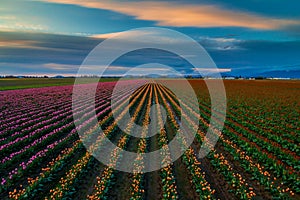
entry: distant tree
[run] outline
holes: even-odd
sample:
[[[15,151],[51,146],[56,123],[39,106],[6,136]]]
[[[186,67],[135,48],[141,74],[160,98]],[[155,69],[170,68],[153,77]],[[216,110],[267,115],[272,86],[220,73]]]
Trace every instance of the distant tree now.
[[[11,75],[6,75],[5,78],[17,78],[15,76]]]
[[[261,80],[266,79],[264,77],[260,76],[259,77],[255,77],[256,80]]]

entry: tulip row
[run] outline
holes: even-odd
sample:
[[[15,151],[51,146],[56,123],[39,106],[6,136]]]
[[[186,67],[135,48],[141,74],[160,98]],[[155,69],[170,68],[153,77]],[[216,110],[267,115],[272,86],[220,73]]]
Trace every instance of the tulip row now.
[[[33,115],[36,118],[43,116],[47,116],[47,114],[59,107],[70,104],[70,102],[57,98],[50,99],[45,97],[43,94],[46,92],[50,96],[58,94],[70,93],[70,87],[67,91],[62,88],[57,87],[53,87],[50,91],[45,91],[45,89],[41,88],[37,90],[25,90],[9,91],[2,96],[8,97],[2,102],[9,102],[10,107],[1,112],[5,117],[0,118],[3,123],[0,134],[2,136],[5,132],[15,128],[15,126],[25,125],[29,122],[34,125],[34,120],[31,120]],[[38,104],[30,102],[25,98],[28,96],[34,96],[35,100]],[[17,105],[11,105],[13,104],[19,104]],[[12,111],[14,112],[10,112],[10,108]],[[43,112],[40,111],[43,110]]]
[[[269,177],[270,176],[269,172],[264,170],[260,165],[252,160],[250,156],[245,156],[245,152],[250,153],[251,151],[247,145],[242,143],[244,142],[238,138],[233,134],[224,130],[223,133],[229,137],[230,137],[230,140],[225,140],[223,136],[219,133],[220,138],[222,143],[227,149],[231,154],[233,154],[234,158],[244,162],[242,166],[247,169],[249,170],[245,170],[249,172],[250,168],[254,179],[258,179],[260,182],[260,184],[264,185],[268,188],[272,188],[270,190],[274,196],[283,196],[285,195],[281,192],[283,191],[291,193],[289,194],[294,194],[292,190],[287,187],[280,184],[280,187],[285,187],[285,189],[283,188],[284,189],[277,188],[273,186],[274,182],[271,181]],[[292,178],[296,184],[300,179],[295,176],[287,174],[289,173],[284,173],[284,177],[285,177],[289,176],[289,180]],[[209,119],[207,115],[206,117],[206,121],[200,120],[201,125],[207,128],[208,126],[207,120],[208,121]],[[240,141],[239,145],[234,145],[234,148],[230,148],[230,151],[228,148],[233,145],[231,141]],[[262,154],[256,149],[252,149],[257,151],[256,157],[258,157]],[[249,149],[238,149],[238,147],[246,147]],[[268,158],[264,158],[264,160],[269,159],[273,161],[272,159]],[[298,187],[295,183],[294,188]],[[194,115],[198,115],[194,112],[193,113]],[[183,102],[188,102],[188,98],[187,100]],[[185,105],[182,101],[181,104]],[[198,117],[201,119],[200,115]],[[263,161],[263,159],[260,160]]]
[[[15,180],[15,179],[26,174],[24,170],[28,171],[28,169],[39,165],[37,164],[40,163],[42,158],[47,156],[50,152],[49,156],[50,155],[54,152],[51,151],[53,150],[49,151],[49,147],[51,149],[60,148],[64,146],[69,142],[73,140],[67,139],[69,138],[73,138],[74,133],[75,129],[71,129],[73,130],[66,136],[68,137],[63,138],[58,141],[57,141],[52,144],[46,145],[46,143],[48,139],[46,134],[46,137],[42,137],[42,139],[46,139],[46,140],[40,140],[41,142],[42,143],[38,146],[47,146],[46,150],[45,148],[39,151],[34,155],[26,162],[24,162],[20,163],[20,167],[19,169],[17,168],[13,170],[9,173],[9,177],[6,179],[2,178],[1,186],[2,190],[4,185],[5,185],[5,189],[6,188],[12,185]],[[68,124],[63,126],[59,129],[54,131],[54,133],[57,133],[67,129],[63,127],[68,127],[72,124],[70,123]],[[30,152],[33,152],[32,148],[24,148],[22,152],[26,151],[26,149],[30,149]],[[4,168],[4,165],[0,166]],[[10,164],[6,162],[5,164]],[[11,166],[9,165],[8,165],[6,166]]]
[[[73,143],[72,147],[70,147],[63,149],[59,155],[55,158],[50,161],[45,168],[42,168],[42,172],[35,178],[27,178],[28,182],[28,186],[26,188],[22,188],[18,190],[17,189],[12,192],[9,193],[9,197],[12,199],[19,199],[34,198],[36,197],[34,193],[35,189],[37,192],[39,186],[42,186],[48,182],[52,181],[53,177],[57,173],[59,172],[66,163],[73,155],[78,149],[83,147],[79,140],[78,140]]]
[[[148,84],[150,85],[150,90],[148,98],[146,105],[146,110],[144,116],[145,116],[142,125],[141,139],[139,140],[137,153],[138,153],[137,157],[134,162],[134,172],[132,176],[131,193],[131,200],[139,200],[143,199],[143,196],[145,191],[143,187],[143,184],[144,174],[140,172],[142,172],[144,168],[145,163],[144,162],[144,158],[143,154],[146,152],[147,142],[145,138],[147,135],[148,131],[149,119],[151,106],[153,89],[152,84]]]
[[[235,141],[235,146],[240,148],[239,152],[243,153],[247,152],[248,156],[244,158],[247,160],[244,162],[248,163],[244,168],[249,169],[250,163],[254,163],[257,166],[253,170],[253,178],[259,180],[261,185],[262,184],[269,188],[271,187],[271,191],[274,195],[278,196],[282,196],[282,191],[287,192],[291,194],[295,193],[291,189],[285,190],[290,187],[294,189],[295,191],[299,191],[300,182],[300,178],[294,170],[290,168],[286,168],[274,160],[274,158],[270,157],[266,154],[261,152],[260,150],[255,147],[251,147],[246,141],[242,140],[236,135],[231,132],[225,128],[222,133],[229,138],[229,141]],[[279,188],[273,188],[274,183],[270,177],[277,182],[275,185],[278,184]],[[256,173],[258,168],[260,173]],[[278,180],[278,178],[282,179],[282,182]],[[256,157],[254,159],[250,157],[250,156]],[[206,116],[206,120],[208,120],[208,116]],[[239,157],[233,156],[237,159]],[[259,169],[263,167],[264,170]],[[249,164],[247,161],[251,161]]]
[[[201,198],[206,199],[214,199],[213,195],[216,191],[212,189],[211,188],[210,184],[206,181],[205,176],[205,172],[202,172],[202,171],[199,165],[201,164],[196,157],[196,155],[193,148],[189,147],[185,152],[182,157],[183,160],[189,171],[191,175],[192,181],[195,187],[197,192]],[[183,136],[182,136],[178,138],[179,143],[180,143],[182,148],[184,148],[188,147],[188,146],[187,142]],[[176,117],[172,114],[170,109],[167,109],[168,113],[171,117],[172,118]],[[175,129],[179,129],[177,124],[173,124],[174,127],[175,125]],[[182,113],[182,117],[188,117],[183,113]],[[172,119],[173,123],[176,121]],[[162,100],[165,100],[164,96]],[[172,102],[170,103],[175,103],[173,102]]]
[[[78,160],[77,164],[73,165],[71,169],[67,172],[65,176],[61,178],[58,185],[55,189],[51,189],[50,191],[50,195],[51,194],[49,198],[46,197],[45,199],[53,199],[51,200],[59,199],[63,197],[64,192],[68,191],[69,193],[70,189],[70,184],[72,184],[77,175],[80,173],[83,168],[87,165],[90,160],[91,154],[87,152],[84,157],[79,160]]]
[[[254,107],[247,106],[242,105],[240,108],[230,112],[234,116],[246,122],[253,125],[253,127],[259,128],[261,131],[268,132],[272,133],[272,135],[281,137],[289,140],[289,142],[297,144],[300,140],[298,139],[300,135],[299,132],[295,131],[297,127],[297,123],[295,120],[292,124],[291,121],[287,122],[290,117],[285,117],[282,115],[275,114],[273,109],[277,106],[272,107],[271,105],[275,103],[269,103],[259,104]],[[290,115],[299,116],[299,113],[297,113],[297,109],[292,108],[293,105],[289,105],[292,107],[287,106],[279,107],[280,113],[286,113],[286,115]],[[271,108],[270,112],[266,112],[266,109],[270,109]]]
[[[267,150],[275,156],[279,160],[292,167],[296,169],[300,166],[299,156],[296,152],[300,152],[300,148],[296,144],[290,143],[280,137],[270,133],[267,131],[263,131],[260,129],[233,116],[229,113],[227,116],[227,120],[225,123],[225,125],[239,132],[240,132],[252,141],[253,141],[261,147],[268,147]],[[202,103],[201,109],[208,113],[210,112],[209,108]],[[237,123],[242,124],[237,126]]]
[[[265,123],[263,123],[259,122],[259,120],[254,124],[253,120],[245,114],[243,115],[238,112],[234,112],[230,111],[228,116],[233,120],[256,133],[267,138],[271,141],[277,143],[281,148],[286,149],[287,149],[300,155],[300,150],[297,144],[296,143],[297,139],[297,135],[289,134],[276,134],[275,130],[273,131],[266,127],[265,128]],[[289,130],[285,130],[283,131],[287,131]]]
[[[36,115],[35,118],[26,120],[26,123],[22,124],[18,124],[17,128],[13,129],[14,133],[10,135],[6,138],[1,138],[4,140],[5,144],[0,147],[0,151],[1,150],[8,145],[7,142],[11,141],[15,143],[21,141],[22,141],[37,132],[43,132],[48,129],[52,128],[53,123],[58,122],[56,121],[62,120],[67,116],[72,116],[71,105],[72,104],[68,103],[62,106],[59,105],[60,109],[59,111],[56,111],[56,109],[51,109],[49,113],[47,112],[39,112],[44,115],[49,116],[45,119],[39,118],[38,119]],[[101,96],[97,98],[95,103],[98,104],[102,105],[105,101],[105,99],[109,96],[107,95],[101,95]],[[81,110],[80,107],[76,110],[73,111],[77,113],[77,110]],[[34,123],[34,125],[30,126],[28,125],[31,124]],[[18,129],[22,129],[19,132]]]
[[[64,123],[70,122],[69,123],[63,126],[60,125],[64,124],[59,120],[58,120],[50,126],[45,126],[40,129],[38,129],[25,136],[20,140],[15,140],[19,142],[17,143],[11,143],[16,145],[13,146],[9,145],[4,146],[8,150],[9,150],[21,148],[21,150],[12,153],[8,156],[2,159],[2,164],[6,164],[2,166],[9,166],[10,164],[11,163],[6,163],[6,161],[10,161],[16,156],[20,154],[23,154],[27,152],[31,153],[28,151],[33,149],[31,148],[36,148],[35,146],[39,145],[42,141],[45,142],[44,140],[52,135],[62,131],[69,128],[73,123],[72,122],[72,117],[71,112],[59,115],[59,117],[62,117],[67,116],[64,121],[66,121]],[[25,139],[29,141],[34,141],[30,144],[28,145],[27,146],[25,142],[21,140]],[[44,131],[48,129],[53,131],[46,134],[44,134]],[[98,107],[100,108],[96,108],[96,110],[102,109],[103,107],[102,105]],[[35,137],[35,135],[41,135],[41,137]],[[24,145],[26,145],[25,148],[24,149]],[[84,112],[86,111],[82,111],[80,112]],[[66,115],[69,114],[69,116]]]
[[[161,166],[165,166],[160,171],[160,175],[162,180],[163,188],[163,199],[178,199],[178,194],[177,190],[176,181],[173,170],[173,165],[171,159],[171,154],[169,149],[167,145],[168,141],[166,131],[164,127],[164,124],[162,120],[162,115],[159,103],[158,89],[155,84],[154,89],[154,95],[157,113],[158,123],[158,130],[160,130],[159,136],[158,139],[158,143],[160,148],[160,152],[162,161]],[[167,164],[170,163],[172,164]]]
[[[50,192],[51,194],[49,198],[52,199],[59,198],[63,196],[69,196],[73,194],[74,193],[70,190],[74,190],[74,186],[71,184],[74,184],[78,175],[83,173],[85,167],[90,163],[92,163],[91,160],[91,156],[90,154],[86,154],[83,158],[79,159],[77,163],[75,163],[73,167],[68,171],[64,177],[62,177],[59,183],[55,189],[51,189]],[[68,155],[64,156],[66,157],[59,157],[59,163],[58,160],[55,164],[54,168],[49,167],[45,168],[47,169],[53,173],[48,173],[48,175],[52,175],[59,166],[65,162],[65,160],[70,156]],[[109,135],[105,135],[101,134],[97,139],[97,143],[90,148],[98,149],[101,145],[103,142],[105,137],[109,137]],[[96,128],[97,127],[93,127],[80,139],[85,140],[89,140],[87,139],[92,138],[93,132]],[[79,145],[75,145],[72,149],[68,149],[70,150],[70,154],[73,152],[78,151],[82,146],[81,142]],[[103,118],[99,123],[100,127],[102,124],[107,123],[108,119],[107,117],[101,116]],[[44,183],[44,181],[46,176],[44,174],[41,179],[37,179]],[[101,114],[103,115],[106,113],[104,112]],[[121,106],[123,102],[121,100]]]
[[[225,161],[223,156],[212,156],[216,154],[217,153],[212,151],[209,155],[210,160],[213,166],[222,174],[223,174],[225,179],[228,183],[228,184],[232,186],[233,190],[238,197],[242,199],[246,199],[249,197],[255,196],[254,192],[250,190],[250,188],[243,178],[242,178],[241,174],[234,172],[232,166],[228,164],[228,161]],[[186,120],[186,122],[193,126],[196,131],[197,129],[197,125],[192,121],[194,120],[190,120],[190,117],[194,111],[192,109],[188,108],[188,106],[180,100],[179,100],[181,105],[185,107],[185,110],[190,111],[189,115],[186,115],[189,113],[180,113],[182,114],[182,118]],[[172,106],[177,110],[181,109],[170,95],[164,88],[165,87],[160,86],[160,87],[163,92],[163,93],[169,101]],[[205,196],[211,198],[212,194],[214,191],[210,189],[208,194],[205,194]],[[198,136],[199,142],[202,143],[204,136],[202,135],[203,136]],[[244,183],[242,184],[236,184],[237,180],[243,180],[239,183]],[[190,148],[187,152],[192,152],[194,151]],[[200,192],[201,190],[199,189],[196,191]],[[203,185],[205,189],[205,184]],[[184,141],[183,137],[182,140]],[[171,111],[168,112],[171,113]],[[200,195],[202,195],[201,192]],[[186,155],[185,153],[184,156]]]
[[[62,177],[59,183],[56,187],[55,189],[51,189],[49,199],[54,199],[68,196],[72,196],[72,195],[75,190],[74,184],[75,184],[79,175],[87,172],[85,168],[91,163],[92,159],[92,157],[90,153],[86,153],[86,155],[82,158],[68,171],[64,177]],[[105,131],[104,134],[100,134],[97,139],[97,142],[92,145],[87,148],[89,148],[89,152],[94,152],[98,151],[102,147],[105,137],[109,137],[109,134],[112,134],[112,131],[109,132]],[[108,121],[108,118],[104,118],[98,125],[102,125]],[[126,144],[126,140],[122,138],[120,141],[121,146]],[[119,152],[113,151],[112,156],[112,158],[116,158],[118,153]],[[90,136],[90,138],[92,138],[90,133],[93,132],[93,129],[83,136]],[[87,138],[83,138],[81,139],[88,140],[88,138]],[[117,160],[117,159],[113,161],[111,162],[116,162]],[[83,124],[87,126],[88,123]],[[107,130],[111,130],[109,127]],[[105,173],[105,169],[104,172],[102,173]],[[138,99],[138,97],[135,98]]]
[[[121,153],[123,148],[125,148],[128,142],[129,138],[127,134],[123,136],[122,136],[120,140],[119,140],[116,148],[111,152],[109,165],[105,168],[101,175],[101,177],[97,176],[97,182],[94,186],[94,190],[93,194],[87,196],[88,199],[107,199],[107,193],[109,189],[113,184],[114,183],[110,180],[114,177],[114,174],[115,170],[114,169],[118,163],[119,159],[121,159],[122,155]],[[139,92],[129,104],[121,113],[110,126],[108,126],[105,132],[113,132],[118,123],[125,115],[129,108],[133,106],[137,101],[142,95],[142,97],[136,108],[134,113],[131,119],[126,128],[126,132],[130,132],[133,127],[134,122],[139,113],[140,112],[149,90],[149,86],[146,86]]]
[[[201,169],[199,166],[200,162],[196,159],[195,153],[192,147],[188,147],[187,140],[183,137],[182,133],[178,139],[179,144],[181,144],[181,148],[187,149],[184,153],[182,158],[189,171],[190,175],[191,173],[192,182],[194,185],[199,196],[204,199],[214,199],[213,195],[216,191],[212,189],[209,183],[205,180],[205,174]],[[170,104],[170,105],[174,105],[175,101],[169,96],[161,85],[159,85],[159,90],[158,90],[162,99],[163,104],[166,106],[168,115],[170,116],[174,129],[177,130],[181,131],[178,126],[175,119],[175,114],[167,104],[167,100]],[[192,120],[188,120],[188,118],[185,113],[181,113],[181,117],[186,119],[188,123],[192,123]]]

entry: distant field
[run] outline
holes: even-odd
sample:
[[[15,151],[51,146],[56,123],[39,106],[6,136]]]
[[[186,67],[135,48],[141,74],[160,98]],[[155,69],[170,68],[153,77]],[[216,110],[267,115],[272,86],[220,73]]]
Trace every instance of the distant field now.
[[[30,88],[37,88],[53,86],[59,86],[70,85],[74,84],[75,78],[0,78],[0,91],[9,90],[23,89]],[[296,83],[299,81],[295,80],[291,81],[279,80],[246,80],[244,81],[252,83],[255,82],[283,82]],[[119,79],[117,78],[102,78],[101,77],[100,82],[105,82],[116,81]],[[90,83],[96,80],[97,79],[91,78],[82,78],[82,79],[81,83]],[[238,83],[238,80],[230,80],[233,81],[237,81]],[[195,79],[190,79],[193,80]]]
[[[0,78],[0,91],[3,90],[13,90],[17,89],[36,88],[52,86],[56,86],[71,85],[75,82],[75,78]],[[118,79],[114,78],[102,78],[101,81],[102,82],[114,81]],[[94,80],[92,79],[87,78],[86,81],[88,83]]]

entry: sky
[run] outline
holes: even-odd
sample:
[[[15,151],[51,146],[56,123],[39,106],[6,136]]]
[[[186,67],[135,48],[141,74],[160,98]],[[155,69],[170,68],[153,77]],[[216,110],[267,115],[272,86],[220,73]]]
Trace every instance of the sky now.
[[[136,28],[149,27],[159,27],[171,29],[187,35],[202,45],[214,61],[221,72],[233,75],[249,76],[275,73],[284,76],[295,73],[300,76],[300,0],[250,0],[246,1],[224,0],[180,1],[182,0],[162,1],[113,0],[109,1],[99,0],[1,0],[0,7],[0,75],[75,75],[84,60],[91,50],[104,40],[120,32]],[[174,54],[157,50],[141,49],[141,50],[129,53],[117,59],[108,70],[106,74],[117,75],[122,75],[130,68],[143,64],[156,62],[171,66],[183,73],[188,74],[193,73],[193,67],[185,60]],[[159,65],[151,67],[159,71]],[[172,42],[177,42],[175,37]]]

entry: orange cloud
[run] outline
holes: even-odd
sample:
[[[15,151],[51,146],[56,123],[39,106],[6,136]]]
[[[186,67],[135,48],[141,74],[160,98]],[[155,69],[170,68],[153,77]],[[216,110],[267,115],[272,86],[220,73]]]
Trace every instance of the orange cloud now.
[[[11,47],[24,48],[35,48],[35,42],[31,41],[19,40],[7,40],[9,41],[2,40],[0,37],[0,48],[2,47],[6,47],[13,48]]]
[[[40,0],[47,2],[78,5],[84,7],[103,9],[114,11],[135,17],[136,19],[145,20],[156,21],[158,25],[164,26],[185,27],[244,27],[254,29],[277,29],[284,26],[300,24],[300,22],[296,20],[283,19],[279,19],[256,15],[251,13],[227,10],[219,7],[208,5],[185,5],[174,2],[152,2],[150,1],[136,2],[108,1],[86,0],[88,1],[76,0]]]
[[[150,36],[148,35],[154,35],[155,33],[149,31],[139,30],[134,30],[128,33],[126,33],[126,35],[134,37],[137,37],[146,35]],[[124,32],[110,32],[112,33],[108,33],[92,35],[89,37],[96,38],[104,39],[108,38],[115,37],[123,33],[124,35]]]

